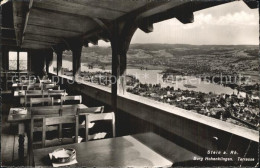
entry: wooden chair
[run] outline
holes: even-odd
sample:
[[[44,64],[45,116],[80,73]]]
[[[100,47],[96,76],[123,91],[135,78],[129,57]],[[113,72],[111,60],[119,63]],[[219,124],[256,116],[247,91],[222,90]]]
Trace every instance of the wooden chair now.
[[[31,84],[27,85],[27,90],[41,90],[41,86],[40,83],[34,83],[36,84]],[[21,89],[24,90],[26,89]],[[24,85],[23,84],[23,86],[24,86]]]
[[[66,93],[66,90],[48,90],[48,97],[57,96],[63,96],[64,97]]]
[[[79,142],[78,141],[78,116],[76,115],[74,116],[62,116],[40,117],[36,116],[31,119],[30,136],[30,145],[29,149],[30,153],[29,155],[30,161],[29,161],[31,166],[33,162],[33,149],[38,148],[43,148],[47,146],[56,146],[64,144],[75,143]],[[59,126],[59,132],[62,132],[62,125],[65,124],[75,124],[75,138],[71,137],[72,138],[67,138],[60,136],[50,140],[46,140],[46,132],[51,130],[48,127]],[[42,134],[41,141],[39,142],[34,142],[33,135],[35,131],[38,131],[38,127],[35,127],[34,122],[35,124],[35,120],[42,120]]]
[[[112,131],[112,136],[115,137],[115,117],[114,112],[110,112],[110,113],[91,114],[86,114],[85,117],[86,118],[85,125],[85,141],[87,141],[95,139],[100,139],[105,137],[106,135],[106,133],[101,132],[103,133],[98,132],[99,131],[97,130],[93,130],[97,132],[99,133],[95,133],[91,135],[89,133],[90,124],[93,122],[102,121],[111,121]]]
[[[39,130],[39,127],[35,127],[34,123],[38,120],[42,120],[42,136],[41,147],[44,148],[45,146],[53,146],[70,143],[77,143],[78,141],[78,116],[76,115],[72,116],[51,116],[45,117],[47,116],[38,117],[40,116],[35,116],[31,119],[31,123],[30,140],[33,144],[32,148],[33,147],[39,147],[39,142],[34,143],[33,140],[33,133]],[[57,126],[62,125],[64,124],[75,124],[75,138],[71,138],[57,137],[51,140],[46,141],[46,132],[51,130],[47,127],[52,126]],[[62,130],[62,126],[58,128],[60,129],[58,130]],[[64,139],[63,141],[61,140]],[[47,145],[46,144],[47,141]]]
[[[40,107],[34,108],[31,109],[31,116],[34,117],[50,116],[61,116],[62,114],[62,109],[59,107],[54,107],[54,106],[50,108],[47,107],[41,108]]]
[[[42,79],[44,80],[40,80],[38,81],[42,84],[45,83],[51,83],[51,80],[49,79]]]
[[[82,114],[97,113],[103,113],[104,111],[104,106],[100,106],[98,107],[92,107],[81,109],[83,108],[78,108],[77,110],[77,114],[82,115]]]
[[[28,84],[22,84],[21,86],[21,90],[27,90]]]
[[[60,104],[61,102],[61,97],[64,97],[66,94],[66,90],[48,90],[48,97],[53,97],[54,99],[54,104]]]
[[[76,143],[78,142],[78,116],[77,115],[73,116],[68,116],[50,117],[43,117],[42,135],[42,147],[44,148],[46,145],[46,136],[47,126],[50,126],[64,124],[75,124],[75,138],[71,138],[71,139],[73,143],[73,139],[75,144]],[[57,138],[59,139],[51,140],[48,143],[48,145],[53,146],[61,144],[66,144],[70,142],[72,142],[67,140],[66,141],[62,141],[61,138]],[[58,128],[61,129],[63,128]]]
[[[65,96],[61,97],[61,105],[66,104],[81,104],[82,102],[82,96],[80,95],[76,95],[78,96]]]
[[[21,83],[26,84],[33,84],[37,82],[33,79],[24,79],[26,80],[21,80]]]
[[[47,106],[52,106],[53,104],[53,97],[49,97],[47,98],[30,98],[30,107],[32,107],[34,105],[39,105],[40,104],[41,106],[45,106],[43,105],[47,104]]]
[[[31,114],[32,118],[36,118],[49,117],[55,117],[62,116],[62,109],[58,108],[38,108],[40,109],[36,108],[38,109],[31,109]],[[34,120],[34,127],[35,125],[34,131],[42,131],[42,124],[41,120],[40,122],[35,122]],[[53,127],[49,127],[49,130],[58,130],[57,127],[57,126]],[[31,121],[32,123],[32,120]]]
[[[85,129],[85,115],[89,114],[98,113],[103,113],[104,111],[104,106],[99,106],[101,107],[97,107],[81,108],[77,108],[77,115],[79,115],[79,127],[80,129],[83,128]],[[95,124],[93,123],[91,127]]]
[[[52,109],[44,108],[45,109],[40,108],[38,109],[31,109],[31,113],[32,119],[31,119],[29,137],[28,141],[29,161],[30,165],[32,165],[32,150],[35,146],[36,148],[40,146],[39,143],[33,143],[35,138],[38,138],[42,135],[34,136],[34,133],[41,133],[43,129],[43,123],[42,118],[45,117],[57,117],[62,115],[62,112],[60,108],[50,108]],[[49,131],[57,131],[59,130],[59,126],[51,126],[46,129]]]
[[[55,84],[56,83],[51,83],[47,84],[42,84],[42,90],[46,90],[51,89],[56,90],[60,90],[60,86]]]
[[[31,103],[29,102],[29,98],[35,98],[44,97],[43,91],[41,90],[26,90],[25,92],[24,101],[24,105],[27,106],[27,104]]]

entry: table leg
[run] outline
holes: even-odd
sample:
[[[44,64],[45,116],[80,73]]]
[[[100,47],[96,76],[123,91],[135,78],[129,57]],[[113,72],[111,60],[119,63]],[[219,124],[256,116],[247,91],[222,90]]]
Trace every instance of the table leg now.
[[[23,134],[19,134],[19,136],[18,143],[19,141],[18,154],[20,163],[23,164],[24,162],[24,139],[25,135]]]
[[[18,126],[18,135],[19,133],[18,143],[19,147],[18,145],[18,155],[20,163],[21,164],[23,165],[24,161],[24,149],[25,133],[25,123],[19,123]]]

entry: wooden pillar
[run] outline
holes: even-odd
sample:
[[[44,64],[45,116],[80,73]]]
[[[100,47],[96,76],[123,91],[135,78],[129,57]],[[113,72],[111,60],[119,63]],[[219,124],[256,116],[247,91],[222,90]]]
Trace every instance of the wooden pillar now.
[[[29,51],[27,52],[28,56],[27,63],[27,68],[28,72],[32,72],[32,70],[31,63],[32,65],[31,56],[31,51]]]
[[[57,55],[57,76],[61,75],[62,61],[62,57],[63,51],[59,49],[60,50],[55,50],[55,51]]]
[[[137,26],[131,22],[128,22],[124,23],[116,23],[114,26],[112,34],[111,32],[111,36],[112,56],[112,85],[111,90],[112,94],[111,101],[112,107],[115,112],[117,111],[117,95],[124,95],[126,92],[126,78],[127,58],[127,51],[128,51],[131,40],[132,37],[137,28]]]
[[[46,50],[33,50],[35,51],[31,51],[31,68],[33,72],[33,74],[34,72],[36,76],[37,75],[41,77],[44,75],[45,67],[46,66],[45,63]]]
[[[20,62],[20,50],[18,50],[17,53],[17,72],[19,72],[20,68],[19,66]]]
[[[49,72],[49,67],[53,60],[53,53],[50,51],[48,51],[46,57],[45,56],[46,62],[46,71],[48,75]]]
[[[73,60],[73,75],[74,79],[78,79],[76,78],[80,75],[81,69],[81,55],[83,44],[84,43],[80,40],[78,40],[70,44],[71,50],[72,50]]]

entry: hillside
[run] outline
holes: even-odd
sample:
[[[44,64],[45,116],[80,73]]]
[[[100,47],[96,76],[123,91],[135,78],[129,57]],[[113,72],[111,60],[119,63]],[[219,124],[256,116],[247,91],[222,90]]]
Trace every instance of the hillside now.
[[[170,68],[183,71],[183,72],[199,74],[204,72],[220,70],[223,71],[236,71],[240,72],[249,71],[258,71],[258,64],[259,66],[258,57],[258,46],[254,45],[199,45],[177,44],[131,44],[127,54],[128,60],[127,58],[128,68],[136,68],[145,67],[149,69],[163,69]],[[91,47],[84,47],[82,51],[82,62],[88,64],[94,65],[96,67],[102,67],[111,68],[112,57],[111,54],[112,54],[111,47],[102,47],[95,46]],[[64,52],[64,59],[68,60],[72,60],[71,52]]]

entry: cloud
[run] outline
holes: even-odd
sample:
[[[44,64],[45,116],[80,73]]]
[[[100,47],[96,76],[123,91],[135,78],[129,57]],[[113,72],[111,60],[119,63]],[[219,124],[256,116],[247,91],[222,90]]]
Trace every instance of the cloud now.
[[[229,24],[236,25],[258,25],[258,18],[255,17],[252,13],[250,14],[243,11],[239,12],[237,12],[233,14],[228,14],[224,16],[219,17],[216,23],[218,25],[231,25]]]
[[[199,27],[203,29],[204,28],[207,26],[257,26],[258,24],[258,19],[254,14],[245,12],[246,11],[239,11],[241,12],[232,13],[234,14],[229,13],[223,16],[215,17],[211,15],[213,14],[206,14],[202,13],[196,14],[194,16],[194,23],[187,24],[183,24],[179,22],[179,21],[175,19],[171,24],[175,26],[182,26],[183,29],[190,29]]]

